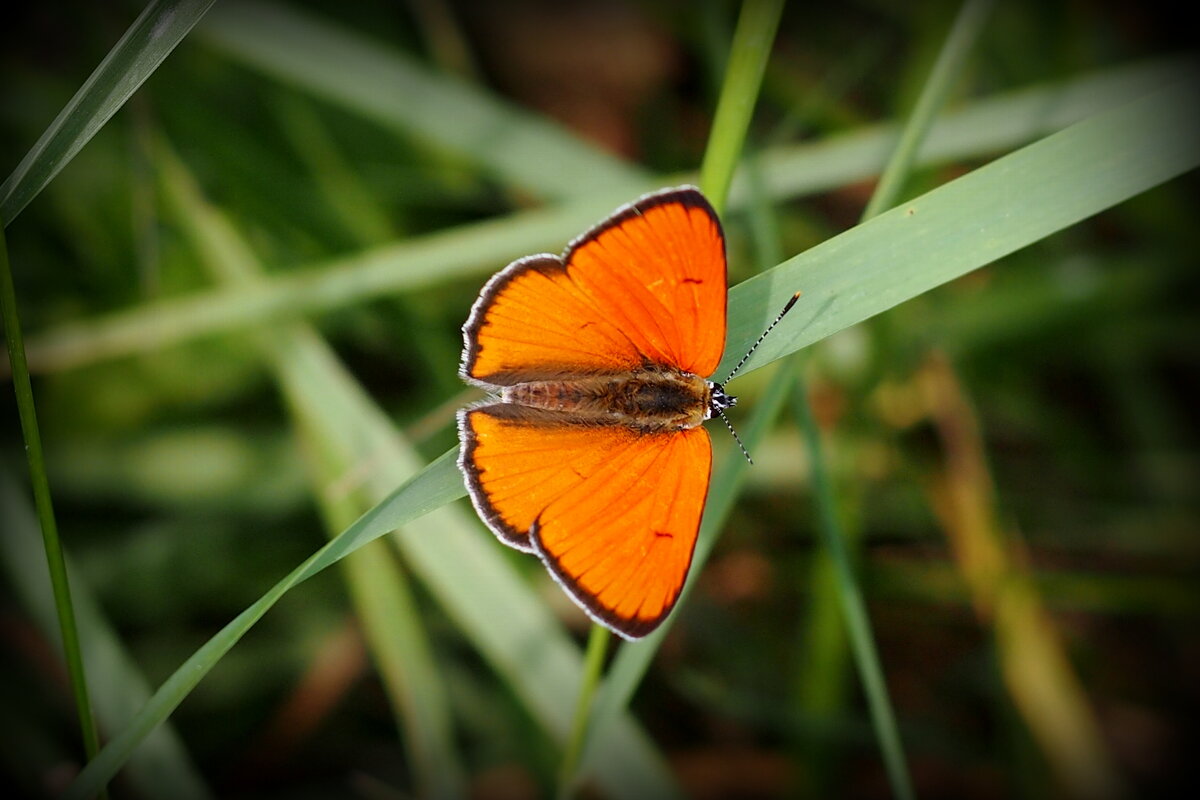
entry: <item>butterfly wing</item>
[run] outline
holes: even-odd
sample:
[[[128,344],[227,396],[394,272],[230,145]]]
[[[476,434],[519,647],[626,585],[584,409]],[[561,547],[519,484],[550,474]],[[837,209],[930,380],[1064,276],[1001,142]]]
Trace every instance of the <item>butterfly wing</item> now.
[[[640,638],[656,628],[673,608],[688,572],[708,488],[711,465],[711,441],[703,428],[645,434],[627,427],[572,424],[559,413],[498,403],[460,411],[463,450],[461,463],[475,508],[495,532],[510,545],[537,551],[554,577],[592,617],[628,638]]]
[[[463,378],[496,387],[581,373],[620,372],[638,368],[647,362],[669,365],[696,375],[709,376],[720,361],[725,339],[727,282],[723,231],[714,209],[697,189],[685,186],[648,195],[616,211],[612,216],[571,243],[562,257],[535,255],[514,262],[488,281],[464,327]]]

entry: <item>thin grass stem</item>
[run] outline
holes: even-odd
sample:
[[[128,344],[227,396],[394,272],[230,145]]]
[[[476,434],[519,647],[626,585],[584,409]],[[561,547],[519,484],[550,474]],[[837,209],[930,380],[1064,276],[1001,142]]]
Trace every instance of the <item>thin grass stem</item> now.
[[[598,686],[611,634],[606,627],[593,623],[589,637],[581,684],[571,730],[560,767],[557,797],[561,800],[571,797],[574,793],[580,761],[591,725],[591,711]]]
[[[86,757],[90,762],[99,750],[99,738],[92,712],[67,569],[55,518],[20,325],[14,285],[3,227],[0,225],[0,309],[12,372],[12,379],[27,457],[36,510],[41,529],[63,646],[63,651],[76,708]]]
[[[701,170],[700,187],[719,214],[723,212],[734,172],[741,153],[783,7],[783,0],[747,0],[742,7],[734,37],[726,72]]]
[[[821,447],[820,435],[808,404],[804,378],[798,377],[794,403],[810,453],[813,485],[819,512],[819,528],[832,566],[838,598],[882,753],[894,797],[911,798],[914,794],[895,718],[862,596],[852,565],[852,556],[836,513],[836,496]],[[864,222],[894,204],[954,81],[958,77],[990,11],[992,0],[966,0],[957,17],[912,113],[908,119],[861,218]]]
[[[895,202],[916,161],[919,149],[925,141],[955,81],[961,77],[963,67],[981,31],[993,4],[993,0],[967,0],[960,10],[930,74],[923,87],[913,111],[902,129],[898,142],[860,219],[864,221],[891,207]]]
[[[818,512],[818,529],[824,546],[829,554],[837,577],[836,588],[859,673],[868,702],[894,795],[903,800],[909,800],[915,796],[905,760],[894,714],[888,694],[864,601],[851,564],[851,559],[836,511],[836,497],[823,452],[819,430],[808,403],[806,384],[802,375],[797,375],[793,398],[794,411],[800,424],[811,461],[812,484]]]

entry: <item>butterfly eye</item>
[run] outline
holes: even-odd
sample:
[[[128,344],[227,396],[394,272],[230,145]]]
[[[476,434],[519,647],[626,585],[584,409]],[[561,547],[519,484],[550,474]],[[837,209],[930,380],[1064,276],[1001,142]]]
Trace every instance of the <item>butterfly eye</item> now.
[[[719,412],[737,405],[738,398],[726,393],[722,385],[718,384],[713,384],[710,405],[712,412]]]

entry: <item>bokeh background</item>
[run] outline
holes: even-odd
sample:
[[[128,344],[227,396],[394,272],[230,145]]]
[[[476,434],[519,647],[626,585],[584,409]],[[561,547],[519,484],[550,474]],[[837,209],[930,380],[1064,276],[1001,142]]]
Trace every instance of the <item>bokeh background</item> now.
[[[173,337],[185,310],[171,304],[215,285],[163,180],[162,146],[171,149],[202,202],[220,210],[272,279],[342,263],[396,242],[431,241],[453,249],[465,227],[560,200],[370,109],[322,56],[328,40],[360,42],[468,91],[468,102],[499,104],[524,124],[553,124],[602,157],[583,179],[609,191],[623,161],[671,183],[700,164],[738,9],[733,2],[323,2],[269,6],[304,28],[237,28],[237,14],[202,22],[134,97],[6,231],[57,512],[78,590],[151,688],[358,513],[343,504],[377,466],[361,458],[332,481],[313,476],[314,438],[294,422],[294,401],[245,326]],[[1196,175],[1175,180],[820,343],[805,364],[809,399],[823,434],[842,527],[852,546],[918,795],[923,797],[1048,797],[1193,788],[1200,691],[1200,575]],[[787,413],[754,452],[756,463],[711,559],[630,706],[684,792],[695,797],[888,796],[888,785],[818,538],[808,458],[796,420]],[[190,695],[171,719],[191,789],[221,797],[411,797],[415,791],[413,757],[354,604],[351,570],[330,569],[289,593]],[[786,7],[746,147],[753,153],[853,135],[910,111],[958,4],[866,2]],[[429,461],[454,446],[453,409],[474,398],[458,381],[459,329],[482,282],[509,257],[465,253],[465,267],[342,302],[318,297],[308,318],[367,396]],[[0,766],[13,793],[47,797],[66,784],[81,766],[78,731],[54,636],[34,602],[40,557],[11,382],[0,393],[4,581],[0,586]],[[1007,2],[996,8],[948,103],[953,110],[1008,92],[1158,63],[1191,47],[1190,28],[1153,4]],[[465,790],[475,797],[543,797],[553,793],[559,746],[418,580],[408,588],[447,695]],[[48,3],[9,7],[0,37],[0,172],[7,175],[138,14],[137,4]],[[857,223],[874,181],[857,178],[811,196],[774,198],[781,250],[790,257]],[[532,558],[503,553],[580,643],[588,625]],[[760,270],[745,210],[728,215],[732,283]],[[915,196],[1001,154],[983,147],[971,156],[918,169],[905,190]],[[148,308],[150,320],[113,346],[103,323]],[[736,382],[741,421],[769,377],[764,369]],[[254,54],[281,45],[333,84]],[[126,775],[111,787],[116,797],[166,796]],[[428,114],[459,113],[433,83]],[[477,547],[501,548],[480,524]],[[392,570],[407,566],[385,547]]]

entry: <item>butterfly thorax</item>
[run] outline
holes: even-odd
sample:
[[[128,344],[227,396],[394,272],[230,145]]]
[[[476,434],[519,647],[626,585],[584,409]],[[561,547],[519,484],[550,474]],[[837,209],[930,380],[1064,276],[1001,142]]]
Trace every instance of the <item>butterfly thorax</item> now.
[[[682,430],[696,427],[716,413],[716,407],[725,408],[737,401],[723,393],[719,386],[698,376],[668,367],[653,366],[628,372],[566,377],[560,379],[531,381],[504,388],[502,398],[505,402],[522,406],[560,412],[573,423],[601,425],[622,425],[644,431]]]

